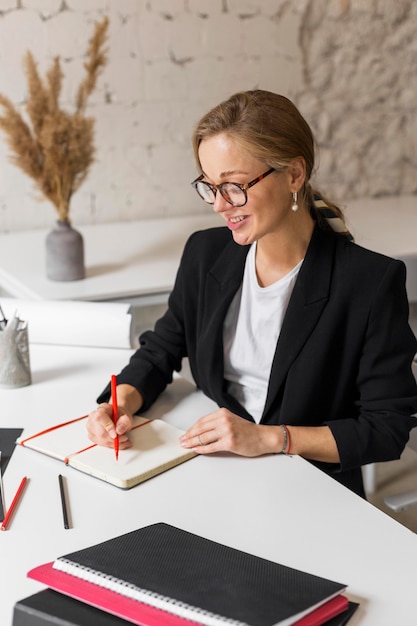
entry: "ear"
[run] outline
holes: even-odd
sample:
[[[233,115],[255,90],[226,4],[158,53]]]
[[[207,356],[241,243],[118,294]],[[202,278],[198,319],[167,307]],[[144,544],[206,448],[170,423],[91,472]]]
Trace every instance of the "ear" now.
[[[306,163],[304,157],[295,157],[292,161],[288,167],[289,180],[291,192],[299,192],[303,186],[306,179]]]

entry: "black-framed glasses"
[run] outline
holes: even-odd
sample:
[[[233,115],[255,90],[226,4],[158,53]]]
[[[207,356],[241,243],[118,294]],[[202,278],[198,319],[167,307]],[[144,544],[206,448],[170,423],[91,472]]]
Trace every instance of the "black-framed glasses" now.
[[[204,176],[203,174],[201,175],[194,181],[191,184],[201,198],[208,204],[214,204],[217,191],[219,191],[224,199],[233,206],[238,207],[244,206],[248,201],[247,190],[265,178],[270,174],[276,170],[272,168],[262,174],[248,183],[243,184],[230,182],[225,182],[218,185],[215,185],[203,180]]]

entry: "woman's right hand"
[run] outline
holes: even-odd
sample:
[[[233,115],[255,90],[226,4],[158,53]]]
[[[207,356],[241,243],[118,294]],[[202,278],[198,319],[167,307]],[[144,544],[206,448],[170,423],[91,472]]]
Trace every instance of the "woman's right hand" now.
[[[132,416],[119,405],[119,415],[116,426],[113,421],[113,414],[112,405],[107,403],[102,403],[96,409],[89,413],[86,426],[89,438],[96,444],[107,447],[113,447],[116,436],[119,436],[119,449],[125,449],[131,446],[127,433],[131,429],[133,421]]]
[[[127,449],[132,445],[128,437],[128,433],[131,429],[133,424],[133,415],[139,410],[143,403],[143,399],[140,393],[133,387],[129,385],[123,384],[117,386],[118,414],[118,418],[115,426],[113,419],[113,411],[111,403],[102,403],[95,409],[89,413],[86,426],[90,440],[99,445],[107,447],[113,447],[116,436],[119,436],[119,449]]]

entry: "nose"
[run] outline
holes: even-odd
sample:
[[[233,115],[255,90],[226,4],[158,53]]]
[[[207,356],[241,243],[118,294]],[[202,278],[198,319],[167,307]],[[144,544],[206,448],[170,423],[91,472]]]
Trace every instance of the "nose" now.
[[[223,197],[221,193],[217,190],[215,198],[215,201],[213,205],[213,210],[217,213],[221,213],[231,207],[231,206]]]

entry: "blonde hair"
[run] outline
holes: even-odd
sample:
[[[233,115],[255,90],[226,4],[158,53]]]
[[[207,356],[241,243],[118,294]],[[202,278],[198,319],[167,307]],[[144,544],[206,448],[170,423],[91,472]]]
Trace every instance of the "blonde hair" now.
[[[321,194],[312,188],[309,181],[314,170],[315,158],[315,140],[310,127],[293,103],[284,96],[262,90],[253,90],[235,94],[206,113],[196,125],[192,139],[195,160],[201,171],[201,164],[199,160],[199,146],[204,139],[220,133],[226,133],[238,143],[242,149],[264,162],[266,166],[278,170],[288,167],[295,158],[303,157],[306,165],[306,180],[300,193],[314,218],[323,229],[330,229],[329,223],[315,205],[314,198],[319,196],[325,204],[336,216],[344,221],[341,209],[336,205],[325,200]]]

